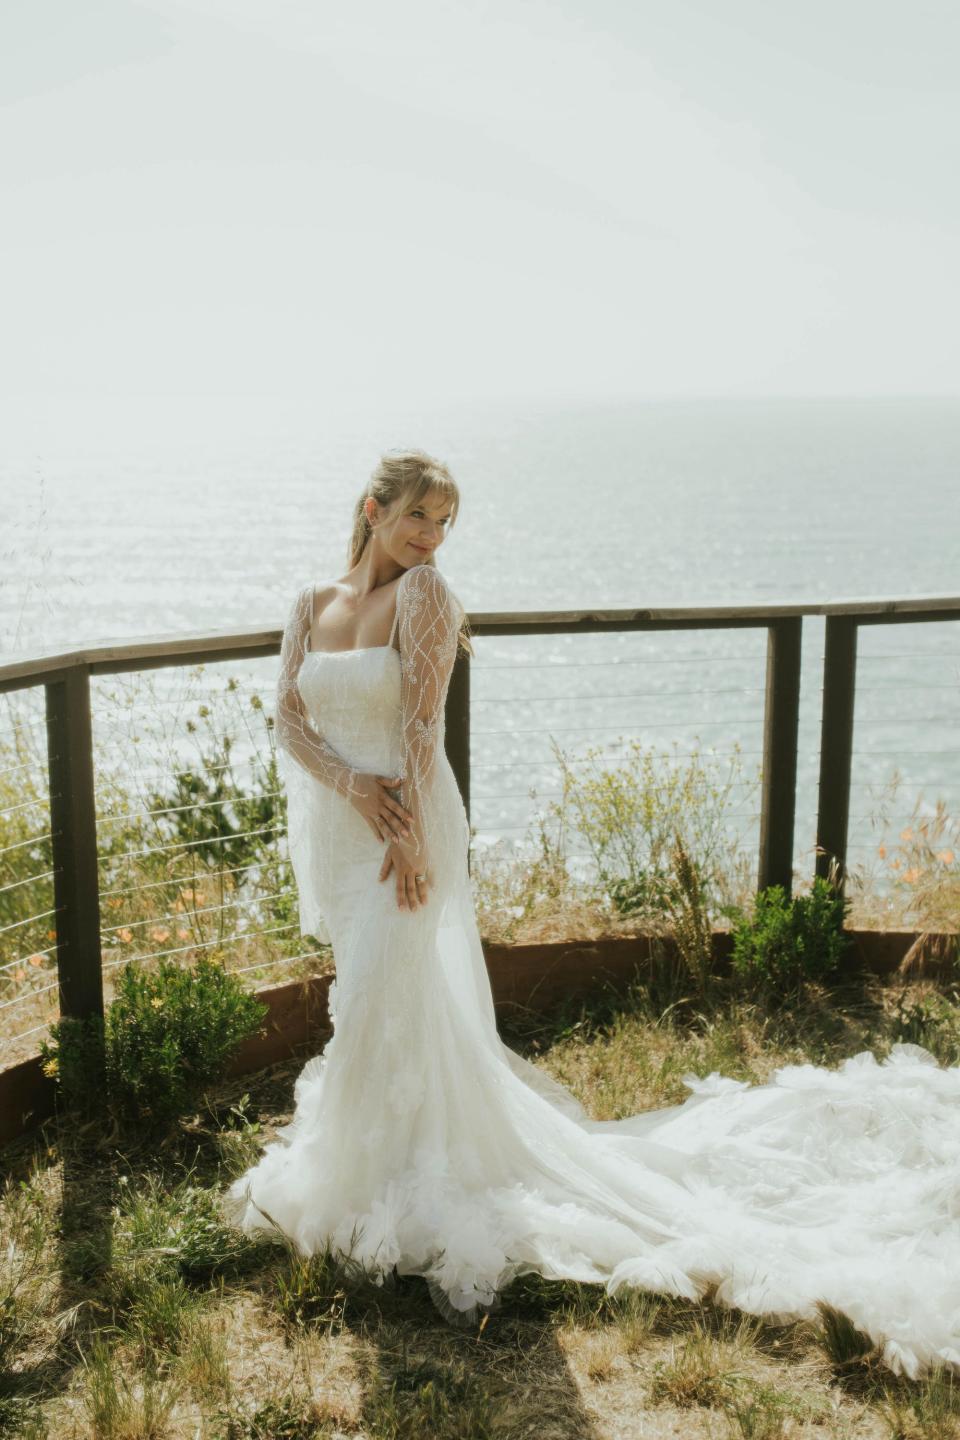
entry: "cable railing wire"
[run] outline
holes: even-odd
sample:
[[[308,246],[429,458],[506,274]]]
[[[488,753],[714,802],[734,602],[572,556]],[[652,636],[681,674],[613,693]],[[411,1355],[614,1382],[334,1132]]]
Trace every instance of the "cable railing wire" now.
[[[22,993],[10,1000],[0,1002],[0,1011],[13,1007],[59,987],[59,979],[48,985]]]
[[[40,920],[57,914],[57,907],[11,922],[8,925],[0,926],[0,935],[29,924],[34,923]]]
[[[265,903],[270,900],[281,898],[288,892],[280,891],[263,896],[250,896],[240,897],[235,900],[222,902],[215,906],[206,906],[138,920],[133,920],[111,926],[101,927],[101,934],[106,935],[148,926],[160,926],[168,923],[172,925],[178,924],[182,925],[186,919],[206,914],[220,913],[244,906],[252,906]]]
[[[18,842],[8,845],[0,847],[0,855],[8,853],[45,842],[50,840],[50,831],[48,830]]]
[[[147,890],[165,887],[215,883],[219,879],[227,876],[245,873],[250,870],[268,866],[283,865],[288,866],[292,863],[289,856],[276,856],[266,860],[256,860],[245,865],[216,870],[211,870],[185,876],[170,877],[162,880],[140,884],[100,890],[100,898],[115,897],[140,893]]]
[[[4,885],[0,885],[0,894],[4,893],[27,884],[32,884],[52,878],[56,872],[52,868],[51,870],[24,877],[18,880],[10,882]]]
[[[236,943],[247,943],[260,939],[264,936],[289,930],[296,927],[297,922],[293,921],[283,925],[246,933],[241,932],[231,936],[203,941],[157,951],[119,957],[104,964],[102,968],[106,971],[128,963],[140,963],[172,955],[179,954]]]
[[[156,818],[160,816],[183,813],[199,809],[214,809],[237,804],[242,797],[232,796],[224,799],[199,801],[185,805],[152,810],[143,810],[123,813],[118,815],[106,814],[98,816],[98,825],[106,823],[117,823],[123,820]],[[257,795],[257,800],[281,797],[282,792],[275,791]]]
[[[282,827],[269,826],[258,829],[201,839],[179,842],[137,850],[132,850],[119,857],[108,857],[112,860],[126,861],[143,859],[153,855],[171,853],[175,851],[188,850],[218,844],[229,844],[241,839],[264,834],[283,833]]]
[[[705,695],[764,693],[764,686],[742,686],[710,689],[649,691],[643,692],[616,692],[605,694],[590,693],[528,696],[520,695],[485,697],[471,697],[471,704],[552,703],[562,701],[589,703],[602,700],[665,699]]]

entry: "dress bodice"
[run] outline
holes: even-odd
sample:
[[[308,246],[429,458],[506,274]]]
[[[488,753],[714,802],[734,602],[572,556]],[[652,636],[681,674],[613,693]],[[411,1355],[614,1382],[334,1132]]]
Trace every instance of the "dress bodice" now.
[[[401,655],[393,645],[339,651],[307,651],[298,672],[298,687],[312,723],[329,744],[349,763],[357,768],[373,770],[398,763],[401,745]]]

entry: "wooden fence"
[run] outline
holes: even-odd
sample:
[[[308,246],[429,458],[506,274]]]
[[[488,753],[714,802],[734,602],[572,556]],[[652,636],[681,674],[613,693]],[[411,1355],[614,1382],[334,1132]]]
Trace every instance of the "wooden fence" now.
[[[758,878],[758,889],[777,883],[791,889],[796,790],[803,617],[825,616],[826,638],[823,678],[816,872],[826,876],[833,864],[841,886],[846,867],[858,634],[860,626],[960,620],[960,597],[916,598],[792,605],[478,613],[469,616],[472,631],[477,636],[568,635],[639,631],[766,629],[767,639]],[[104,1012],[90,676],[276,655],[283,631],[273,628],[259,631],[218,631],[89,646],[67,652],[20,656],[0,664],[0,692],[45,686],[51,832],[60,1013],[66,1018]],[[446,750],[470,815],[470,657],[460,651],[451,680],[446,707]]]

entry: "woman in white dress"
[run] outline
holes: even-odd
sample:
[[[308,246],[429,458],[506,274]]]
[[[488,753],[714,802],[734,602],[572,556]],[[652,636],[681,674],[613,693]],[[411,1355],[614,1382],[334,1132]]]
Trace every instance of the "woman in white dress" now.
[[[459,644],[469,648],[463,609],[434,562],[458,510],[459,492],[447,468],[421,451],[385,455],[356,505],[349,569],[341,579],[298,591],[282,639],[276,722],[302,933],[331,939],[337,972],[330,993],[333,1036],[295,1081],[293,1119],[226,1193],[228,1214],[243,1230],[288,1236],[303,1255],[326,1249],[359,1262],[378,1280],[395,1273],[423,1275],[437,1308],[450,1320],[473,1322],[515,1275],[530,1272],[604,1285],[611,1294],[625,1284],[696,1299],[715,1286],[718,1300],[780,1321],[815,1316],[817,1300],[839,1308],[876,1341],[892,1371],[913,1375],[938,1364],[960,1367],[960,1068],[942,1069],[922,1048],[901,1044],[882,1065],[867,1051],[834,1069],[787,1065],[762,1087],[719,1076],[683,1078],[692,1093],[682,1104],[616,1121],[592,1121],[574,1095],[500,1041],[466,867],[470,828],[444,746],[444,703]]]

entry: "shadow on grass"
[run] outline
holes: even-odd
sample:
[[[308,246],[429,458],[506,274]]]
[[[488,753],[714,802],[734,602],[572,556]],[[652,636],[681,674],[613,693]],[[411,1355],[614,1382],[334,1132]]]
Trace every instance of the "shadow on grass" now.
[[[304,1258],[287,1246],[276,1264],[256,1277],[265,1302],[275,1307],[291,1341],[309,1332],[327,1335],[350,1333],[359,1340],[360,1428],[372,1437],[429,1437],[433,1440],[482,1440],[495,1435],[536,1434],[539,1440],[599,1440],[599,1433],[583,1403],[557,1336],[557,1320],[573,1287],[565,1283],[551,1284],[534,1275],[518,1278],[502,1292],[495,1307],[476,1322],[462,1326],[449,1324],[435,1307],[423,1276],[389,1273],[379,1285],[357,1265],[336,1260],[327,1252]]]

